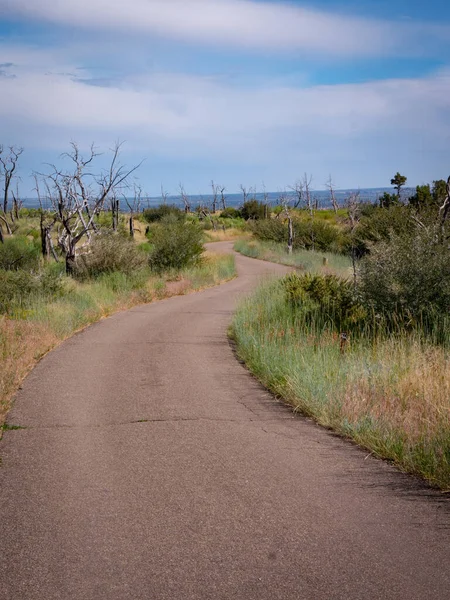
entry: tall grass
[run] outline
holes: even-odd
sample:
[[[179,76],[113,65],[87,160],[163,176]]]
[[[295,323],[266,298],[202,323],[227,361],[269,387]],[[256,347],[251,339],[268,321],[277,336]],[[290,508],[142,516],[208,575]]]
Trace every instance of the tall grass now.
[[[364,336],[351,341],[345,352],[341,352],[339,334],[316,322],[305,322],[300,313],[287,302],[284,288],[281,282],[264,283],[256,293],[241,304],[235,316],[232,331],[238,345],[238,352],[254,374],[275,393],[281,396],[300,412],[313,417],[320,424],[331,428],[372,451],[375,455],[390,459],[406,471],[423,476],[432,484],[446,490],[450,489],[450,354],[445,348],[432,346],[417,333],[404,333],[395,337],[379,334],[375,339]]]
[[[8,316],[0,317],[0,432],[11,404],[11,399],[26,374],[45,353],[78,330],[114,312],[140,304],[201,289],[231,279],[235,274],[234,256],[230,255],[208,255],[199,265],[188,269],[156,276],[145,269],[129,275],[118,272],[106,273],[94,280],[82,282],[66,279],[63,295],[51,301],[37,295],[23,307],[20,302]]]
[[[351,260],[346,256],[332,253],[303,250],[295,250],[289,255],[286,250],[286,245],[275,242],[239,239],[235,242],[234,249],[243,255],[262,260],[279,263],[306,271],[321,273],[333,273],[345,277],[351,275]]]

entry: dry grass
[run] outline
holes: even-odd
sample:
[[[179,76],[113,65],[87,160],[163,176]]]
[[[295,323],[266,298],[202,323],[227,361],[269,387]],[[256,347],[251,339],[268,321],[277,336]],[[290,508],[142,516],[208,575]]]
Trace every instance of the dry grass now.
[[[224,231],[220,229],[216,231],[210,230],[204,232],[205,237],[207,242],[232,241],[243,238],[248,238],[250,234],[243,232],[243,229],[229,228]]]
[[[395,337],[388,334],[376,339],[363,336],[352,341],[346,352],[341,353],[339,334],[310,322],[303,322],[301,316],[288,308],[280,285],[268,282],[259,289],[253,297],[243,302],[235,316],[233,331],[241,357],[266,386],[290,403],[298,411],[312,417],[320,424],[331,428],[367,448],[375,455],[389,459],[406,471],[420,475],[442,490],[450,490],[450,355],[448,349],[432,345],[420,336],[420,332],[399,334]]]

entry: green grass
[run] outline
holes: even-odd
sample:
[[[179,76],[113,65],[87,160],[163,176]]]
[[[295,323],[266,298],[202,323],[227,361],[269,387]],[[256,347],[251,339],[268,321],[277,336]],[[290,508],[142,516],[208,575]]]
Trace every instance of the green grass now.
[[[427,479],[431,484],[446,490],[450,489],[450,357],[447,350],[427,344],[418,333],[393,337],[380,335],[376,340],[362,336],[359,340],[352,340],[347,351],[341,354],[339,334],[314,322],[306,324],[300,313],[287,304],[282,283],[274,281],[266,283],[240,305],[233,322],[232,335],[237,342],[239,354],[253,373],[272,391],[283,398],[301,413],[312,417],[320,424],[330,428],[367,448],[377,456],[389,459],[406,471],[417,474]]]
[[[292,254],[287,254],[286,245],[267,241],[239,239],[235,242],[234,249],[243,255],[262,260],[279,263],[306,271],[319,273],[324,272],[333,273],[345,277],[351,276],[351,261],[349,257],[332,253],[318,252],[303,250],[294,250]]]

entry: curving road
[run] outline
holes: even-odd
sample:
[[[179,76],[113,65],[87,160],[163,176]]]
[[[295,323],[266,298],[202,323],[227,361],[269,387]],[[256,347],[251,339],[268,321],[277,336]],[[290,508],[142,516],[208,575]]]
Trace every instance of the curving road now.
[[[26,380],[8,421],[26,428],[6,432],[0,446],[3,462],[0,472],[0,599],[5,600],[261,600],[448,599],[450,595],[450,523],[449,500],[302,418],[296,417],[277,402],[237,362],[225,335],[236,300],[268,272],[282,273],[285,268],[238,256],[239,277],[223,286],[118,313],[75,336],[44,358]],[[228,252],[232,245],[224,243],[214,247]]]

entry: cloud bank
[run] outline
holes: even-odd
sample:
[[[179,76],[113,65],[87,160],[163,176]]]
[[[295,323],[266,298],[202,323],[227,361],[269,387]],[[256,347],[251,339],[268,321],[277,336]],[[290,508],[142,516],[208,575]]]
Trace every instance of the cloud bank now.
[[[88,29],[115,31],[125,34],[136,34],[167,37],[175,40],[204,45],[221,46],[227,48],[246,48],[256,50],[319,53],[336,56],[374,56],[415,51],[422,45],[424,37],[449,39],[449,28],[434,24],[418,24],[391,22],[326,12],[279,2],[260,2],[249,0],[16,0],[0,0],[0,14],[27,19],[36,19],[55,24]]]

